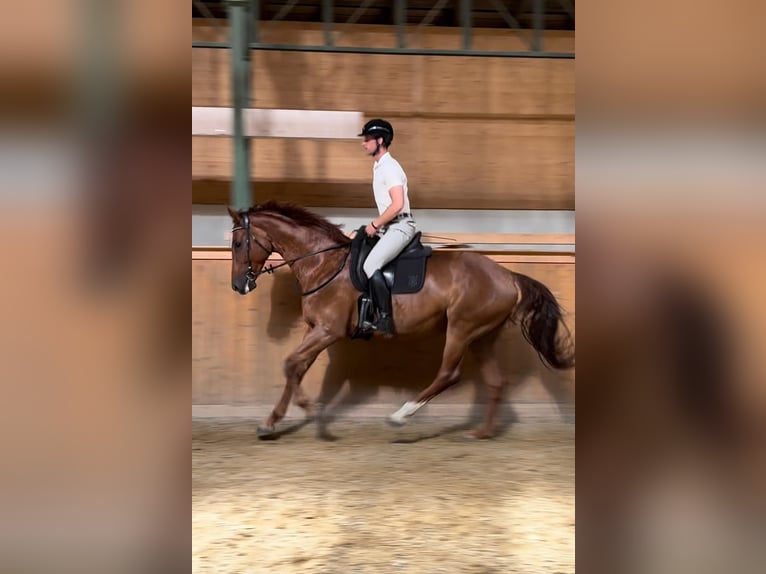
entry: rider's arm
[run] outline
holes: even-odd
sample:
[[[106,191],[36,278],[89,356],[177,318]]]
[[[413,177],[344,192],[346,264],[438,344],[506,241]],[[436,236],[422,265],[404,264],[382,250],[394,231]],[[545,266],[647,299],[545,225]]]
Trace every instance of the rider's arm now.
[[[372,221],[372,223],[375,228],[379,228],[385,225],[395,218],[402,210],[404,206],[404,189],[402,185],[398,185],[391,188],[389,192],[392,202],[384,212]]]

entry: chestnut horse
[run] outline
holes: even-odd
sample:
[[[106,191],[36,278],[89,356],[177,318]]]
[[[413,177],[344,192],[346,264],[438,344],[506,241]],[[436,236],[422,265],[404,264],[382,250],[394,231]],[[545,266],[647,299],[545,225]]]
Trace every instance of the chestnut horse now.
[[[388,418],[391,424],[398,425],[439,394],[459,381],[462,360],[470,345],[480,365],[480,372],[489,389],[489,399],[483,425],[471,434],[477,438],[490,438],[494,435],[496,410],[503,394],[504,378],[497,361],[499,335],[506,324],[519,324],[523,334],[547,366],[557,369],[574,367],[573,341],[563,320],[560,306],[548,288],[535,279],[506,269],[482,254],[464,251],[434,251],[428,262],[425,284],[418,293],[393,295],[393,317],[397,334],[416,333],[446,325],[446,339],[441,365],[433,382]],[[263,268],[272,251],[280,254],[299,282],[302,292],[302,314],[308,328],[300,345],[287,358],[284,365],[286,384],[282,395],[264,425],[257,429],[260,439],[276,435],[275,426],[284,416],[292,398],[311,417],[314,411],[313,403],[302,391],[300,384],[305,374],[320,353],[335,342],[353,334],[358,322],[357,300],[360,295],[351,282],[348,264],[351,241],[338,227],[322,217],[295,205],[269,202],[242,212],[229,211],[234,224],[232,232],[232,289],[243,295],[255,289],[257,276],[273,271],[274,266]]]

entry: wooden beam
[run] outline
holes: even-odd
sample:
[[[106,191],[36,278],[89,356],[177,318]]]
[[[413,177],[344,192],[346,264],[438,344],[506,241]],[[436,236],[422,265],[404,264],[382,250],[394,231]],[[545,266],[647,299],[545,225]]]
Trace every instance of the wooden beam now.
[[[514,252],[491,252],[480,249],[472,250],[484,254],[499,263],[541,263],[574,264],[576,255],[572,252],[529,250],[522,250]],[[229,248],[192,247],[192,260],[210,260],[227,261],[231,259],[231,252]],[[267,260],[268,264],[277,264],[283,262],[282,257],[273,253]]]
[[[363,123],[363,113],[350,111],[301,110],[291,109],[244,109],[244,137],[318,139],[355,139]],[[233,136],[233,109],[228,107],[192,107],[192,136]]]

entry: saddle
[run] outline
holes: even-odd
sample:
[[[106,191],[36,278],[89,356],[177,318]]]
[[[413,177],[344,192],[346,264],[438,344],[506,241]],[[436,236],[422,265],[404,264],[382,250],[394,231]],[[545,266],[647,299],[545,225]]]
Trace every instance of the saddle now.
[[[422,289],[425,281],[427,261],[432,253],[432,248],[421,244],[421,232],[417,232],[413,238],[405,247],[396,258],[384,266],[381,270],[391,295],[416,293]],[[363,267],[364,262],[370,252],[380,239],[380,237],[367,237],[364,225],[358,229],[351,243],[350,266],[350,278],[355,288],[361,292],[358,302],[359,308],[359,322],[360,326],[370,313],[374,314],[377,309],[372,309],[372,303],[374,299],[369,292],[369,282],[364,272]],[[354,337],[368,338],[372,336],[358,327]]]
[[[432,252],[432,248],[421,244],[421,232],[417,232],[413,238],[396,258],[381,269],[391,294],[398,294],[415,293],[421,290],[425,281],[426,263]],[[356,289],[364,293],[368,291],[368,280],[363,270],[364,261],[372,249],[380,239],[378,236],[368,237],[365,232],[365,226],[361,226],[357,232],[351,243],[350,266],[350,275],[352,283]]]

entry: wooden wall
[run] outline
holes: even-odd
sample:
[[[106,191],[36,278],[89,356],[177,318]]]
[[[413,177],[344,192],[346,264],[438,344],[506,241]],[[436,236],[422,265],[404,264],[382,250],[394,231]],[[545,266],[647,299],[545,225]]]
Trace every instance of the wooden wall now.
[[[395,124],[396,138],[391,152],[402,162],[408,174],[413,208],[495,209],[574,209],[574,60],[342,54],[253,51],[252,107],[360,111],[367,117],[383,116]],[[257,201],[274,198],[311,206],[344,207],[374,207],[370,190],[371,164],[355,140],[322,141],[275,139],[255,139],[252,145],[252,176]],[[225,203],[228,199],[233,147],[229,138],[193,137],[192,200],[199,203]],[[229,50],[192,49],[193,86],[191,99],[194,106],[231,106]],[[337,27],[336,45],[395,47],[394,28],[367,26]],[[297,26],[292,23],[261,23],[262,42],[323,44],[321,27]],[[489,50],[522,50],[527,48],[518,34],[510,30],[474,30],[474,47]],[[457,49],[460,45],[460,30],[432,29],[408,36],[409,46]],[[574,34],[567,32],[546,32],[543,43],[546,50],[574,51]],[[194,40],[220,40],[222,34],[210,28],[194,26]]]
[[[230,286],[230,261],[226,252],[193,252],[193,384],[192,399],[194,405],[245,405],[260,408],[263,413],[274,405],[284,385],[283,361],[300,341],[306,328],[301,319],[299,290],[292,274],[284,269],[260,279],[256,290],[244,297],[234,293]],[[304,387],[311,397],[317,397],[323,387],[344,402],[347,397],[351,409],[388,409],[402,402],[431,382],[439,365],[444,336],[440,332],[430,337],[341,341],[320,356],[304,379]],[[516,327],[506,331],[508,351],[501,359],[514,387],[509,396],[511,404],[574,402],[574,372],[556,373],[546,370]],[[575,321],[574,288],[574,255],[495,255],[495,259],[505,266],[534,277],[549,286],[567,312],[567,322],[574,334]],[[465,365],[463,382],[433,402],[444,412],[458,414],[482,399],[485,391],[470,356]]]

